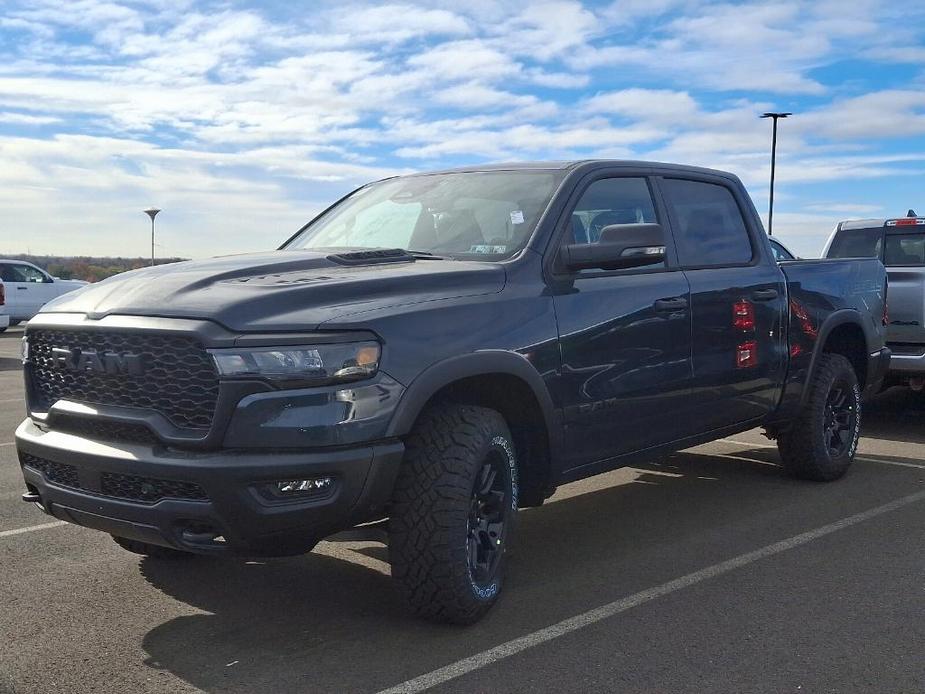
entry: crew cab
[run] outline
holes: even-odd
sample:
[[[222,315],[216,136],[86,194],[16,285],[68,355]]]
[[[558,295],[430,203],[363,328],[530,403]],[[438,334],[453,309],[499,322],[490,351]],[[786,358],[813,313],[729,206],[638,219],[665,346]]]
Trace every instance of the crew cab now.
[[[6,297],[9,325],[16,325],[31,318],[48,302],[66,293],[89,284],[79,280],[63,280],[52,276],[38,267],[25,261],[0,258],[0,281],[4,286]],[[5,329],[3,325],[0,330]]]
[[[888,347],[893,351],[887,384],[908,384],[917,390],[925,389],[925,217],[918,216],[910,209],[905,217],[881,219],[847,220],[838,224],[827,242],[823,255],[828,258],[878,258],[886,267],[889,280],[889,324],[886,337]]]
[[[826,482],[845,475],[857,451],[863,393],[879,387],[890,358],[884,345],[886,273],[879,259],[777,262],[753,204],[735,175],[702,168],[632,161],[582,161],[486,166],[390,178],[361,187],[318,215],[277,250],[146,268],[117,276],[52,301],[27,326],[23,349],[28,416],[15,433],[27,500],[59,519],[109,533],[125,549],[153,557],[286,555],[307,552],[323,537],[360,525],[386,521],[393,578],[413,612],[431,619],[470,624],[499,599],[518,508],[540,505],[562,484],[760,426],[778,442],[782,466],[796,477]]]

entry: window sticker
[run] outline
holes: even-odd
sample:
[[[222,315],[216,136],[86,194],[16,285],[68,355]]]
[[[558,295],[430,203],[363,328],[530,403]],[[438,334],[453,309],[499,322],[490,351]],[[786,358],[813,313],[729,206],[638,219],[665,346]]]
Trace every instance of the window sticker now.
[[[508,247],[505,245],[494,245],[481,244],[477,245],[472,245],[469,250],[468,253],[489,254],[502,254],[506,252]]]
[[[515,225],[522,224],[524,223],[524,215],[523,211],[519,210],[514,210],[516,211],[511,211],[510,215],[511,223]]]

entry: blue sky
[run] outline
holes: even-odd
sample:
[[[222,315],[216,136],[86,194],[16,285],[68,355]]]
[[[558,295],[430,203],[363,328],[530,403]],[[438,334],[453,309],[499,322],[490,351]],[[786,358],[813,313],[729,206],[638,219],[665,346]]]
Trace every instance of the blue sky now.
[[[657,159],[724,168],[742,177],[762,211],[767,205],[769,125],[757,116],[769,109],[795,112],[780,128],[775,224],[778,235],[801,255],[815,256],[838,219],[899,215],[925,204],[925,3],[864,0],[729,3],[692,0],[625,0],[612,3],[494,1],[395,3],[337,3],[60,0],[3,0],[0,12],[0,252],[145,255],[149,241],[145,206],[160,206],[158,254],[198,257],[274,247],[323,206],[360,183],[394,173],[484,161],[598,157]]]

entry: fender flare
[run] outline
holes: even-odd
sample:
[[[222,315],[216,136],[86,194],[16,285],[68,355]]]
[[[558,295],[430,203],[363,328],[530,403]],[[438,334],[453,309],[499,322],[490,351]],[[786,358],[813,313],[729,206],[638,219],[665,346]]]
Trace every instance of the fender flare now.
[[[409,433],[419,415],[430,399],[442,388],[464,378],[494,374],[510,375],[518,378],[527,384],[539,404],[547,430],[551,457],[558,451],[561,438],[561,422],[543,378],[533,365],[521,353],[505,350],[484,350],[449,358],[431,365],[411,381],[401,398],[387,430],[387,436],[399,437]]]
[[[870,354],[872,341],[870,331],[864,324],[860,313],[854,309],[840,309],[829,315],[819,328],[812,354],[800,402],[801,407],[808,396],[809,389],[808,387],[812,380],[818,367],[818,363],[830,334],[837,328],[843,325],[849,324],[857,326],[863,334],[865,342],[865,358]]]

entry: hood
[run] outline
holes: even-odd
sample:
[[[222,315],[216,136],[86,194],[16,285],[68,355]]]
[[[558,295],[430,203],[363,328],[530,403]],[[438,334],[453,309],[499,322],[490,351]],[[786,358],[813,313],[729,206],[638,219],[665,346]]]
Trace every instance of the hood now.
[[[311,330],[323,323],[349,314],[418,302],[500,292],[505,283],[504,267],[488,262],[441,260],[411,260],[346,265],[331,259],[328,254],[305,251],[274,251],[163,265],[127,272],[79,289],[46,304],[41,313],[80,313],[96,320],[112,314],[214,320],[234,331]]]

